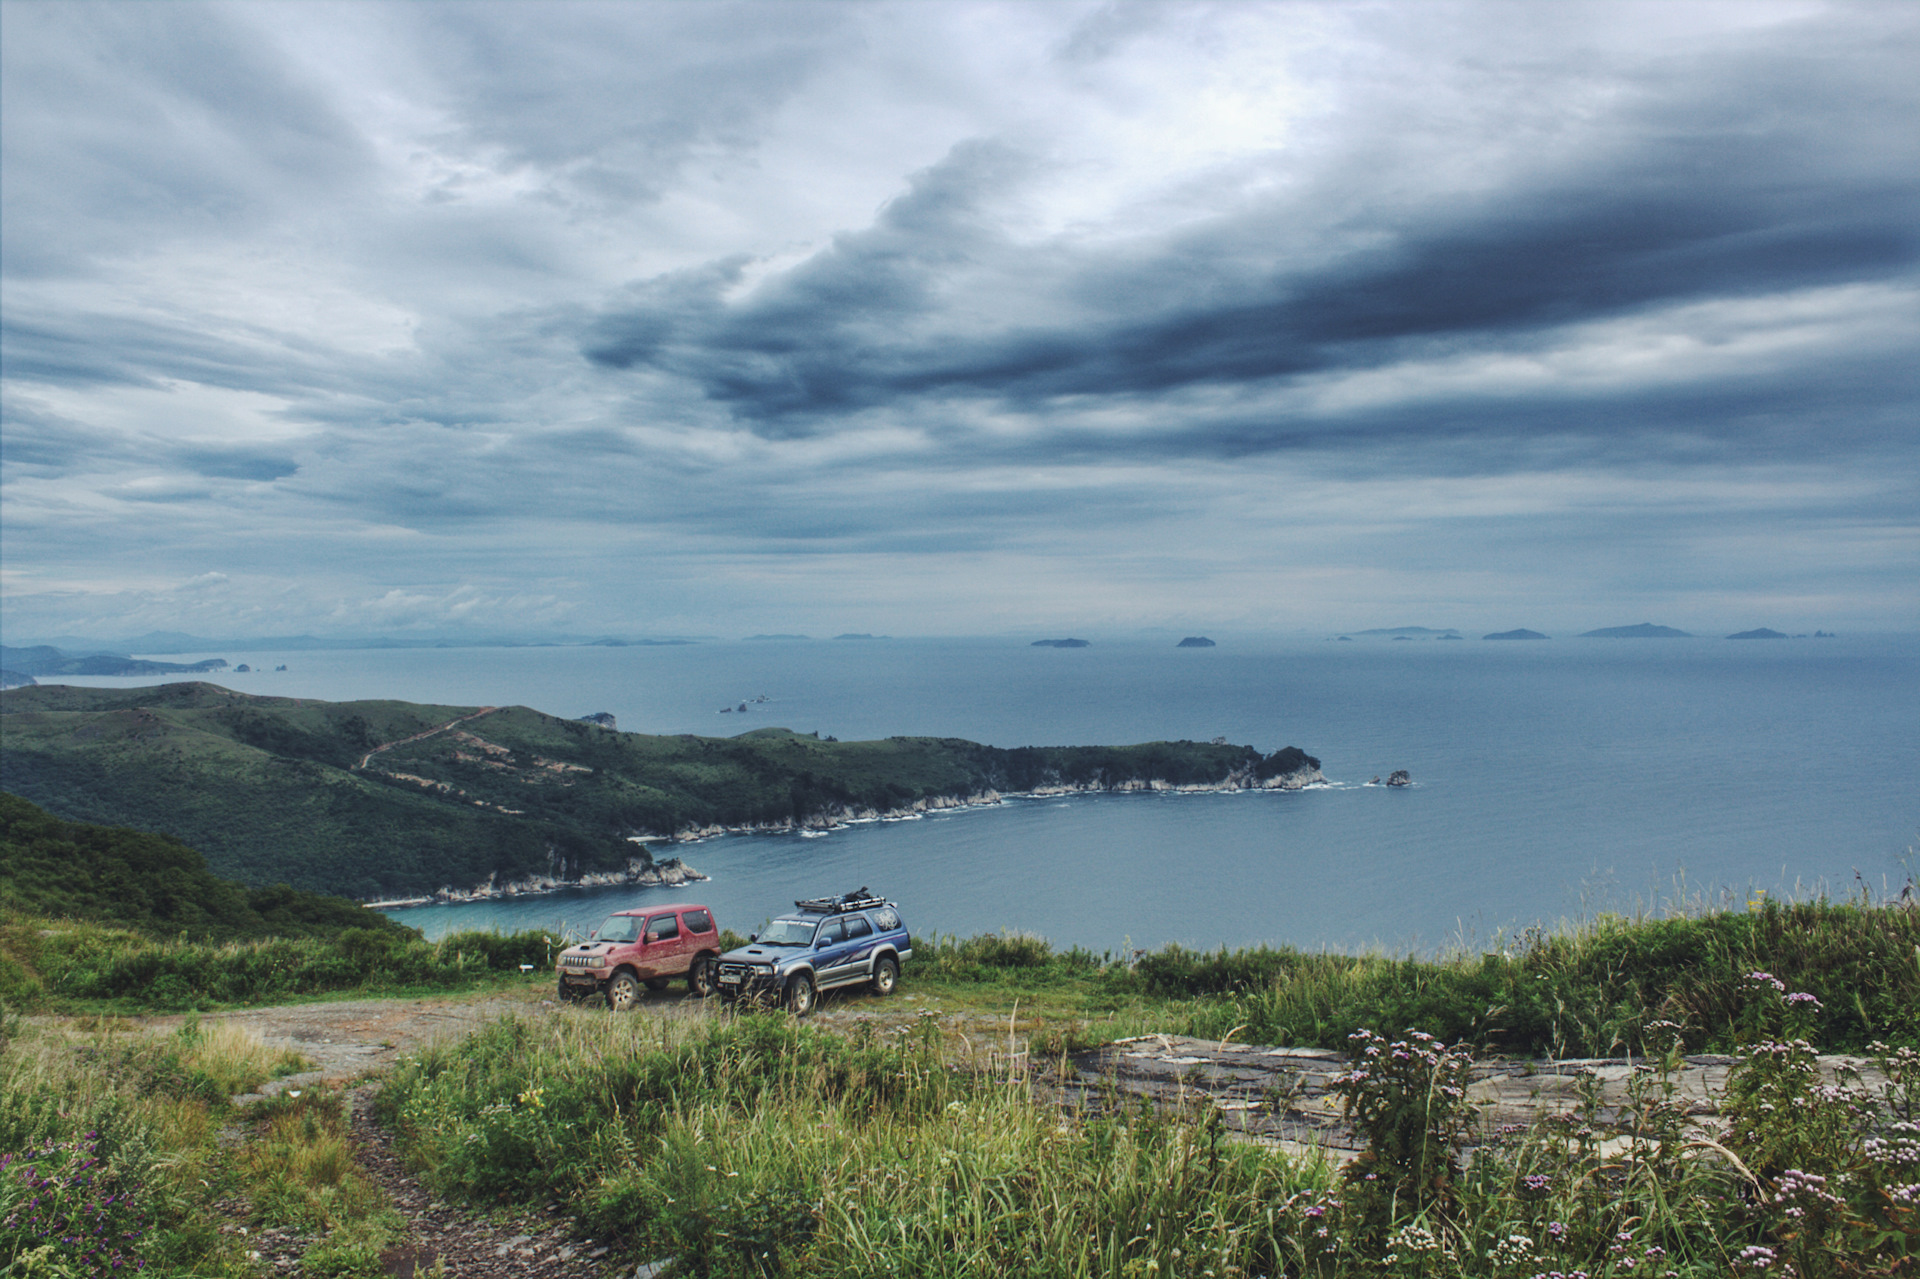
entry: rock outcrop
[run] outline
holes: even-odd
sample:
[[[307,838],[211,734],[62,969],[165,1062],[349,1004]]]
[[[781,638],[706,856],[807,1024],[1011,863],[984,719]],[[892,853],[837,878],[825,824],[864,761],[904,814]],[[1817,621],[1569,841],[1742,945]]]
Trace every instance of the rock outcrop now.
[[[1391,787],[1405,787],[1411,785],[1410,773],[1406,770],[1394,770],[1388,777],[1385,784]]]
[[[709,879],[678,857],[657,861],[644,852],[630,860],[625,870],[594,872],[572,875],[531,875],[508,881],[492,875],[483,883],[464,889],[446,886],[425,897],[403,901],[373,903],[382,906],[445,904],[548,894],[565,889],[629,886],[677,886]]]

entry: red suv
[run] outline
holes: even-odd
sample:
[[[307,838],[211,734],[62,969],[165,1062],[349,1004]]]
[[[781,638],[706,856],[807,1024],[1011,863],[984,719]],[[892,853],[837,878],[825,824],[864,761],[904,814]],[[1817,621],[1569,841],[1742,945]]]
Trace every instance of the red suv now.
[[[641,983],[656,991],[665,989],[672,977],[685,973],[691,994],[701,998],[714,992],[717,967],[719,932],[712,911],[701,904],[623,911],[609,915],[587,941],[564,950],[557,960],[558,991],[561,1002],[573,1002],[604,992],[611,1010],[628,1010],[639,1001]]]

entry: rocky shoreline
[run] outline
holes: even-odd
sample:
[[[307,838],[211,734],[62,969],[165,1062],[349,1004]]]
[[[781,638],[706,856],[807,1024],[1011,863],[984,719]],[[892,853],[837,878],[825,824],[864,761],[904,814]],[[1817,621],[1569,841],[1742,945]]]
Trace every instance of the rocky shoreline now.
[[[502,882],[496,874],[480,884],[464,889],[445,886],[430,894],[398,899],[364,901],[365,905],[375,909],[396,909],[429,905],[452,904],[549,894],[570,889],[626,886],[645,887],[678,887],[710,878],[676,857],[657,862],[647,855],[630,859],[624,871],[589,872],[573,876],[533,875]]]
[[[909,820],[934,812],[995,805],[1009,801],[1094,793],[1213,793],[1255,790],[1298,790],[1327,783],[1317,765],[1263,779],[1251,769],[1234,770],[1218,783],[1177,784],[1161,779],[1130,778],[1119,782],[1057,783],[1008,794],[991,789],[960,796],[930,796],[887,810],[838,806],[796,818],[751,823],[686,826],[669,834],[639,833],[628,837],[636,842],[689,843],[726,835],[826,832],[856,823]],[[630,859],[626,871],[590,872],[575,876],[535,875],[502,882],[495,876],[466,890],[446,886],[428,895],[363,903],[379,910],[543,895],[570,889],[624,886],[680,886],[710,878],[676,857],[658,861],[645,856]]]

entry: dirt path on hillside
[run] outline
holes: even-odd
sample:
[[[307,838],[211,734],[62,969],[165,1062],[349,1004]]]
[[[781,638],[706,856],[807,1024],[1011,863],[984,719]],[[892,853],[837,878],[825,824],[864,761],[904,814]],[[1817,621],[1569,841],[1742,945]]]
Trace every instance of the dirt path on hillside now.
[[[355,767],[358,770],[365,770],[376,755],[406,745],[423,740],[495,712],[498,707],[483,707],[475,712],[402,739],[376,746],[363,757]]]

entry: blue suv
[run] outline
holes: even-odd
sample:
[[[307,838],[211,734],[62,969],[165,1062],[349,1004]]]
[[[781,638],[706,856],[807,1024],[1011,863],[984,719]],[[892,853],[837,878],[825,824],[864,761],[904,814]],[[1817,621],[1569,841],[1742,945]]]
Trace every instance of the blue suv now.
[[[912,941],[896,905],[863,889],[842,896],[795,901],[796,911],[773,919],[764,932],[751,936],[749,945],[727,952],[720,957],[716,987],[723,1000],[778,1000],[798,1016],[810,1012],[822,990],[864,984],[878,995],[889,995],[898,985],[902,965],[912,958]]]

